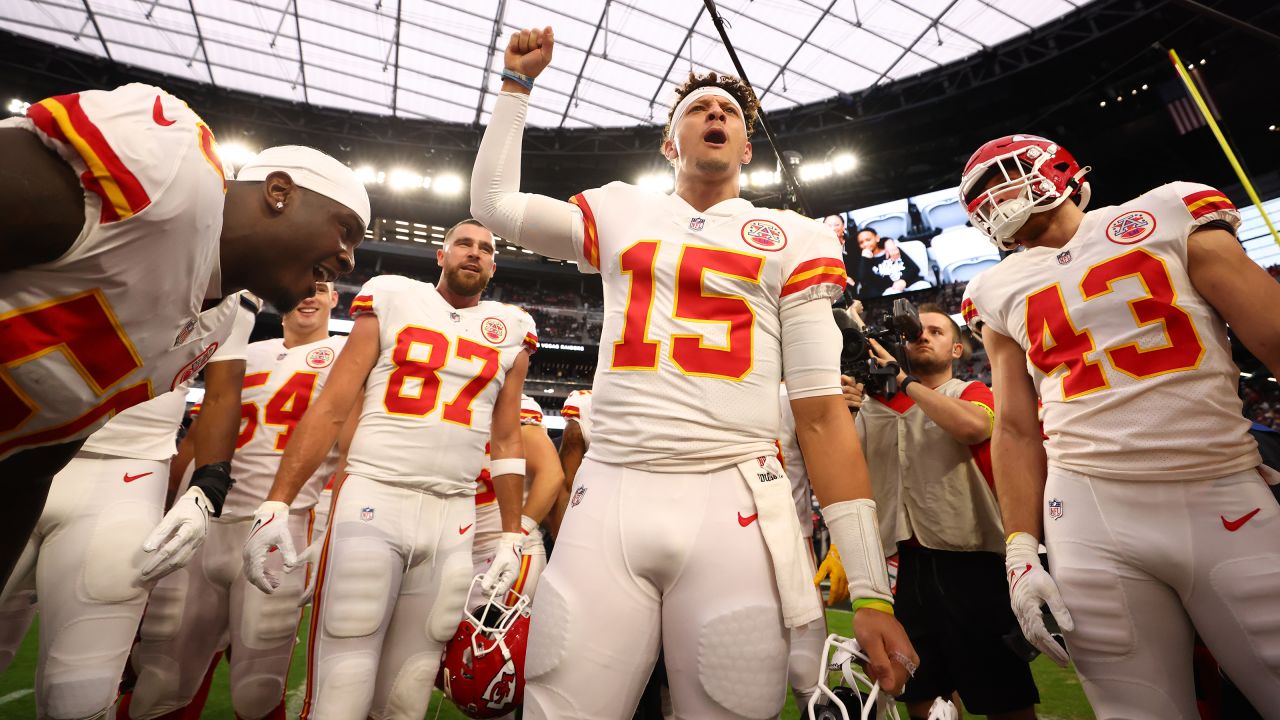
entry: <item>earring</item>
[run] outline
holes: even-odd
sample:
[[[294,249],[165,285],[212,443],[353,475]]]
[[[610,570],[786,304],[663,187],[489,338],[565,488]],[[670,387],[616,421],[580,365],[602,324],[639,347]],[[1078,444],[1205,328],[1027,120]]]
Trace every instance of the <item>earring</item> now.
[[[279,209],[283,209],[284,205],[283,201],[278,201],[276,204],[276,208]]]

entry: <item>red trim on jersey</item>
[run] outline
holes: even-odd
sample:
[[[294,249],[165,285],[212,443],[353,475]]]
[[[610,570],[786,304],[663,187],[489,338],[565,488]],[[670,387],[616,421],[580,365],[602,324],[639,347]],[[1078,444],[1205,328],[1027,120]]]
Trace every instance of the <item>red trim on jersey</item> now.
[[[1183,202],[1194,219],[1198,219],[1211,213],[1223,210],[1236,210],[1234,204],[1221,192],[1215,189],[1199,191],[1183,197]]]
[[[535,421],[535,424],[542,424],[543,420],[543,416],[542,413],[535,410],[530,410],[522,409],[520,413],[520,421],[531,420]]]
[[[333,494],[330,514],[316,573],[315,586],[312,601],[312,611],[307,644],[306,674],[307,678],[306,689],[299,720],[306,720],[310,717],[312,696],[320,690],[316,684],[315,670],[315,660],[316,638],[321,616],[321,601],[328,563],[333,530],[336,523],[336,514],[338,498],[342,491],[342,485]]]
[[[144,381],[117,391],[83,414],[67,423],[13,438],[0,444],[0,458],[18,448],[27,448],[53,444],[66,439],[85,429],[104,416],[112,416],[135,405],[145,402],[152,397],[149,382]]]
[[[531,354],[535,353],[538,349],[538,337],[532,333],[527,333],[523,341],[523,346],[525,350]]]
[[[83,187],[101,198],[100,224],[105,224],[126,219],[145,209],[152,202],[142,184],[124,164],[102,134],[81,107],[79,94],[69,94],[45,99],[29,107],[26,114],[37,127],[48,136],[70,145],[80,156],[88,168],[80,177]]]
[[[576,419],[580,417],[580,409],[575,405],[570,405],[566,404],[562,409],[561,414],[562,417],[568,419]]]
[[[354,318],[359,314],[369,312],[373,312],[373,296],[370,294],[356,296],[352,301],[349,312],[350,316]]]
[[[599,271],[599,245],[597,225],[594,215],[584,194],[580,193],[571,198],[570,201],[581,209],[583,216],[584,230],[583,255],[592,267]]]
[[[837,285],[843,290],[847,282],[847,277],[842,261],[832,258],[816,258],[800,263],[796,267],[784,283],[781,294],[784,297],[820,284],[829,283]]]
[[[894,395],[892,399],[888,399],[881,395],[873,395],[877,400],[887,407],[900,415],[904,414],[910,409],[915,406],[915,402],[904,392],[900,391]]]
[[[978,312],[972,300],[968,298],[963,298],[961,306],[961,310],[962,318],[966,324],[971,323],[973,319],[978,316]]]

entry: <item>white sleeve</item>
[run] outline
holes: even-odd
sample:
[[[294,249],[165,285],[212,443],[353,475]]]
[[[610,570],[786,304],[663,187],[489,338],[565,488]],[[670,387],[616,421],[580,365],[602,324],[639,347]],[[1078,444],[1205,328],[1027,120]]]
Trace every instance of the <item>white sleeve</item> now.
[[[579,257],[585,231],[581,210],[574,204],[539,195],[519,192],[522,139],[528,107],[528,95],[503,91],[498,97],[479,149],[473,170],[471,186],[471,214],[492,232],[536,253],[558,259],[575,260]]]
[[[790,399],[840,394],[839,361],[842,344],[842,336],[833,318],[830,301],[825,297],[818,297],[805,302],[783,306],[780,310],[781,342],[784,379]]]
[[[234,360],[246,360],[248,341],[254,327],[256,319],[256,312],[250,308],[242,297],[237,300],[238,305],[231,330],[225,341],[214,353],[208,362],[213,363]]]

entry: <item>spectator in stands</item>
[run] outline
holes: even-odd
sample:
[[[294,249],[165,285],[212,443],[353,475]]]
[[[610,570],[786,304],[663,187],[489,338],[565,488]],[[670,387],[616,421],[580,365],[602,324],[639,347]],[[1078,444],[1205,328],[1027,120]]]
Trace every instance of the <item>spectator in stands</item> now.
[[[923,279],[918,265],[907,255],[903,254],[891,239],[882,239],[874,229],[866,228],[858,232],[857,239],[860,250],[860,257],[854,275],[857,282],[857,294],[862,297],[873,297],[930,287],[929,283]]]
[[[920,668],[902,695],[912,718],[926,718],[933,698],[958,692],[968,713],[1006,720],[1034,719],[1039,696],[1026,657],[1015,654],[1014,647],[1027,648],[1008,602],[1004,570],[1004,533],[994,493],[989,448],[994,412],[993,392],[984,384],[954,378],[953,364],[966,354],[959,327],[939,305],[925,304],[919,307],[923,335],[906,348],[913,374],[898,373],[899,392],[891,398],[872,395],[865,402],[851,378],[843,378],[850,407],[856,408],[859,435],[871,474],[885,555],[899,554],[895,612],[921,658]],[[882,347],[875,345],[874,357],[883,367],[894,360]]]

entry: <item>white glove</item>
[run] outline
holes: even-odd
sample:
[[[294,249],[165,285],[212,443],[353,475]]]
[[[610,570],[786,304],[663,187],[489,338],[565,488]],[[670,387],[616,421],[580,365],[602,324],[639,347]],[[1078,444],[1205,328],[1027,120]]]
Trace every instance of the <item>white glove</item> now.
[[[298,557],[298,563],[296,568],[301,568],[311,564],[310,574],[303,593],[298,602],[298,607],[303,607],[312,602],[318,574],[318,565],[324,542],[323,537],[312,542]]]
[[[243,548],[244,571],[247,578],[253,585],[269,595],[280,585],[280,579],[268,572],[265,567],[269,552],[278,548],[281,552],[285,571],[290,573],[298,564],[298,558],[292,543],[288,525],[290,507],[285,503],[277,501],[265,501],[255,513],[253,525]]]
[[[928,720],[959,720],[960,716],[958,710],[952,702],[941,697],[937,697],[931,707],[928,716]]]
[[[1066,667],[1070,659],[1068,653],[1053,637],[1047,628],[1041,610],[1042,604],[1046,604],[1062,631],[1071,631],[1075,627],[1054,580],[1042,567],[1038,552],[1039,542],[1028,533],[1018,532],[1009,537],[1006,547],[1006,575],[1010,589],[1011,606],[1025,638],[1043,653],[1062,667]]]
[[[177,500],[144,542],[142,548],[147,553],[154,554],[142,570],[141,579],[148,582],[157,580],[186,565],[207,536],[211,505],[201,488],[191,488]]]
[[[491,564],[481,578],[480,589],[485,596],[505,596],[519,575],[523,552],[523,547],[530,531],[537,528],[537,523],[527,516],[521,516],[522,531],[518,533],[502,533]]]

